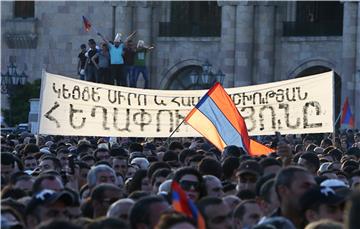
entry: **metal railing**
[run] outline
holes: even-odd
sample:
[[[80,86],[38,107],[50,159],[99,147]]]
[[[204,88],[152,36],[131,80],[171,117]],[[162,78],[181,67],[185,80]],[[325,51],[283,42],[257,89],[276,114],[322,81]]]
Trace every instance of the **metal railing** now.
[[[185,23],[163,22],[159,22],[159,36],[162,37],[220,37],[221,35],[221,24],[219,23],[208,23],[210,22],[202,23]]]
[[[343,22],[341,21],[324,21],[320,22],[283,22],[283,36],[342,36]]]

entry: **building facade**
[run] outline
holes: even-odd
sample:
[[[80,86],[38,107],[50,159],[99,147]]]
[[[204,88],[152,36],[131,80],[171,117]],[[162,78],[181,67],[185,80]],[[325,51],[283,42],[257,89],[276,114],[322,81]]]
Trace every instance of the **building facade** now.
[[[179,2],[89,1],[67,1],[57,2],[29,1],[25,2],[3,1],[1,5],[2,50],[1,55],[1,72],[6,72],[6,68],[10,61],[15,62],[19,72],[25,71],[31,80],[40,78],[42,69],[52,73],[78,78],[76,69],[81,45],[91,38],[101,41],[94,31],[94,27],[111,40],[118,31],[125,37],[133,31],[137,31],[136,39],[144,40],[146,44],[154,44],[156,48],[151,52],[148,64],[150,71],[151,88],[164,89],[185,89],[194,88],[193,72],[200,71],[204,62],[208,61],[214,68],[225,73],[224,86],[229,87],[250,85],[288,79],[333,70],[336,76],[336,112],[340,112],[340,107],[347,95],[356,120],[356,126],[360,127],[360,60],[360,2],[309,2],[235,1]],[[82,22],[83,15],[89,19],[93,26],[91,31],[85,32]],[[2,97],[2,105],[6,97]]]

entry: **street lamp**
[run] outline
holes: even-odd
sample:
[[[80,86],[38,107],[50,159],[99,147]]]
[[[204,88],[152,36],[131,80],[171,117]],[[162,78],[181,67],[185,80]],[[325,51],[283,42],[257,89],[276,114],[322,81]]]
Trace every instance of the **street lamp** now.
[[[215,82],[220,82],[222,85],[225,77],[225,74],[220,70],[219,69],[217,73],[214,73],[212,70],[212,63],[211,65],[207,59],[204,64],[202,66],[202,72],[198,73],[195,77],[193,72],[191,72],[190,77],[190,79],[195,78],[199,79],[197,80],[191,80],[191,83],[196,82],[197,82],[198,85],[195,87],[199,88],[203,88],[202,89],[211,87]]]
[[[1,73],[1,93],[4,94],[9,94],[14,87],[20,85],[24,85],[26,82],[28,77],[25,73],[24,71],[20,74],[17,73],[17,67],[16,65],[12,60],[9,65],[7,67],[7,71],[5,74]]]

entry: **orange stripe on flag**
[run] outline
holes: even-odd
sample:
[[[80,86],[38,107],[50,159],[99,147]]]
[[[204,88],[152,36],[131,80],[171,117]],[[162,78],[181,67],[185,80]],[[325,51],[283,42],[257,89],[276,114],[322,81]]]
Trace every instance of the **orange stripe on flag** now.
[[[191,111],[191,115],[188,115],[188,117],[192,117],[185,121],[191,126],[201,134],[220,150],[221,150],[222,152],[226,145],[224,141],[221,138],[216,128],[210,120],[199,111],[195,108]]]
[[[241,134],[243,142],[246,148],[245,150],[248,150],[250,145],[246,125],[238,110],[228,94],[227,93],[221,86],[222,85],[218,84],[214,87],[214,89],[209,92],[209,95],[221,110],[225,116],[239,133]]]
[[[266,155],[272,152],[274,152],[274,150],[262,144],[261,144],[254,140],[250,139],[250,150],[249,154],[252,156],[255,156]]]

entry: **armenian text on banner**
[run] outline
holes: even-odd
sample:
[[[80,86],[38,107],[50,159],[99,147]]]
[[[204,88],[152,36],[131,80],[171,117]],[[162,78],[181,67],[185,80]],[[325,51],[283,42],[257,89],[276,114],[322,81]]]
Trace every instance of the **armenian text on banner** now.
[[[64,135],[96,136],[141,137],[168,137],[176,128],[207,91],[208,90],[155,90],[131,88],[101,84],[78,80],[67,77],[43,72],[39,117],[40,123],[39,134]],[[244,118],[250,136],[259,135],[272,135],[276,131],[286,134],[333,132],[333,72],[328,72],[311,76],[251,86],[232,88],[226,88],[227,92]],[[184,122],[173,136],[178,137],[191,137],[200,135]]]

